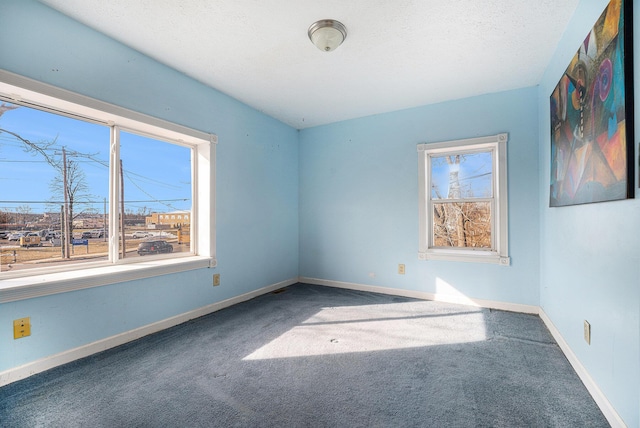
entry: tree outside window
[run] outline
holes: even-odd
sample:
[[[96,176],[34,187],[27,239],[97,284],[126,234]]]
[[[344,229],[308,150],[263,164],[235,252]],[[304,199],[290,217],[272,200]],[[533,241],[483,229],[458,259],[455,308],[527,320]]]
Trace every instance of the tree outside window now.
[[[419,257],[424,260],[432,259],[487,262],[508,265],[506,155],[507,133],[494,136],[438,143],[419,145],[420,203],[420,246]]]

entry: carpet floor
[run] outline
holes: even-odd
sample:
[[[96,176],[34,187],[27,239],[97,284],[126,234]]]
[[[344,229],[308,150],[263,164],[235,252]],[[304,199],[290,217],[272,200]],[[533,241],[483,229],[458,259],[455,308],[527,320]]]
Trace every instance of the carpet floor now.
[[[319,286],[296,284],[109,350],[33,376],[0,388],[0,426],[6,427],[608,427],[608,423],[538,316]]]

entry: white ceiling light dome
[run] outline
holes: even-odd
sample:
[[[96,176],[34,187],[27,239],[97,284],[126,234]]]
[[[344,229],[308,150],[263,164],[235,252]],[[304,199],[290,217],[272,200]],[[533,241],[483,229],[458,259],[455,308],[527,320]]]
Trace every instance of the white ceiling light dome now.
[[[343,43],[347,35],[346,27],[338,21],[330,19],[324,19],[316,22],[311,25],[308,30],[308,35],[313,44],[321,50],[327,52],[333,51]]]

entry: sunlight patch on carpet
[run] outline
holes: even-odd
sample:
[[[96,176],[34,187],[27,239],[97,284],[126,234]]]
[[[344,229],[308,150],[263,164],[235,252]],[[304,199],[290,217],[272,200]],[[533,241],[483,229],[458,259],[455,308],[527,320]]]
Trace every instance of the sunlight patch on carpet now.
[[[380,351],[445,345],[483,341],[487,339],[483,309],[453,306],[444,308],[427,301],[372,305],[327,307],[244,358],[244,360],[254,360],[314,356],[333,354]]]

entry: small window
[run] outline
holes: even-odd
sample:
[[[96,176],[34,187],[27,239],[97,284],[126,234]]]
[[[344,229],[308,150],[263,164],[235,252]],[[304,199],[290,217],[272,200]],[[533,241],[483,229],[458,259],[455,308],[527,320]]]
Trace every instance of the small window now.
[[[507,228],[508,224],[506,146],[508,134],[499,134],[494,136],[419,145],[419,198],[420,202],[419,217],[420,221],[419,256],[420,260],[444,260],[495,263],[509,265]]]

